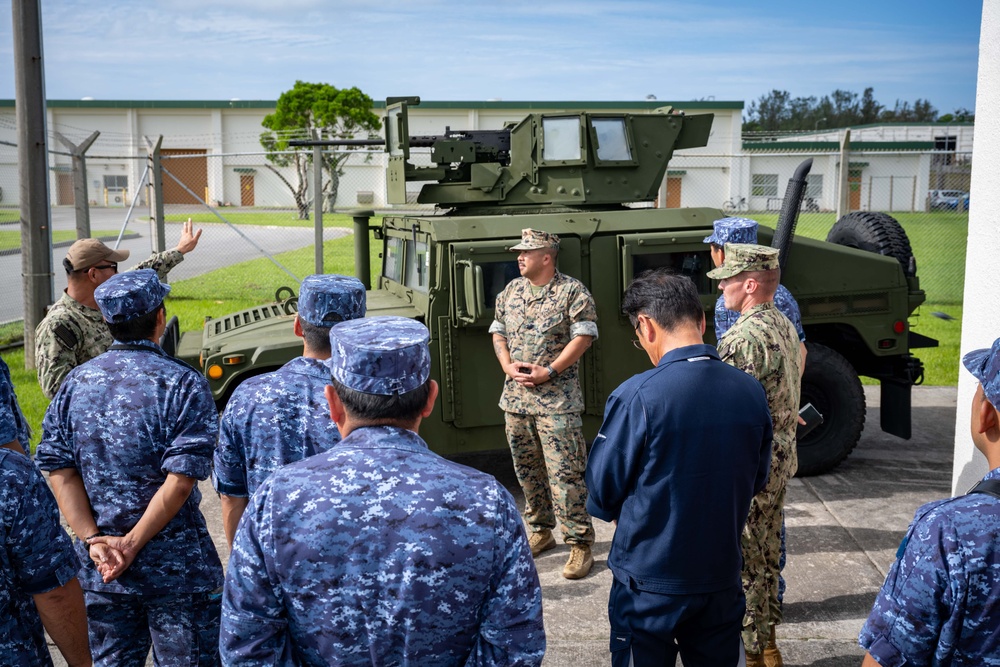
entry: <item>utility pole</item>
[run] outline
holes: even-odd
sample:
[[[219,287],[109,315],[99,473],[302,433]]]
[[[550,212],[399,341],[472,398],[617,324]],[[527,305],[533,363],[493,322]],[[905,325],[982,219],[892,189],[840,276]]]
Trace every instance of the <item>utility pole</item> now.
[[[76,145],[59,132],[54,132],[56,138],[68,148],[72,157],[72,166],[74,190],[74,203],[76,218],[76,230],[78,239],[89,238],[91,233],[87,184],[86,159],[85,154],[99,135],[100,131],[95,131],[80,144]]]
[[[39,0],[13,0],[12,5],[18,159],[21,245],[24,311],[24,335],[25,369],[35,368],[35,327],[44,317],[46,308],[53,299],[51,224],[48,191],[48,163],[46,109],[42,36]]]
[[[149,186],[151,191],[149,199],[150,215],[153,222],[153,245],[156,252],[162,252],[166,249],[163,192],[163,177],[161,159],[161,148],[163,136],[159,135],[155,143],[148,137],[144,137],[147,146],[149,169]]]

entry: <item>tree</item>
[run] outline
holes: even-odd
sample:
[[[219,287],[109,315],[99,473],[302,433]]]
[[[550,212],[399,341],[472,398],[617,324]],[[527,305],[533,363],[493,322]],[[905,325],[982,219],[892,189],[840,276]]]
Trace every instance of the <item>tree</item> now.
[[[267,152],[268,168],[282,180],[292,193],[301,219],[308,219],[310,204],[307,198],[312,149],[289,150],[288,141],[295,139],[341,139],[370,138],[381,128],[381,121],[372,111],[372,100],[356,87],[340,89],[328,84],[297,81],[292,89],[284,92],[279,98],[274,113],[266,115],[261,124],[270,131],[261,134],[260,142]],[[322,191],[327,210],[336,200],[340,178],[344,172],[343,165],[350,155],[345,151],[324,151],[322,155],[323,182]],[[295,167],[295,183],[291,182],[279,168]]]
[[[888,109],[874,99],[873,88],[867,87],[860,97],[854,92],[840,89],[834,90],[831,94],[818,99],[814,96],[793,98],[787,91],[773,90],[749,105],[743,128],[744,132],[794,132],[815,131],[822,123],[823,128],[837,128],[863,124],[905,122],[934,122],[937,118],[937,112],[928,100],[918,99],[913,103],[897,101],[894,108]],[[956,110],[956,116],[962,111],[968,114],[967,110]]]

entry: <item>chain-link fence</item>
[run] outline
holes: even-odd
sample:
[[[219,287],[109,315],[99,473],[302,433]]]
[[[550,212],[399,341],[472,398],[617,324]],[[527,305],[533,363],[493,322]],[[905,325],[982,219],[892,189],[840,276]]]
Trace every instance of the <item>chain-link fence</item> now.
[[[86,186],[91,235],[128,248],[137,262],[155,250],[156,230],[150,221],[159,196],[163,205],[164,248],[175,247],[183,221],[190,218],[205,231],[199,246],[170,276],[174,281],[261,258],[249,271],[225,283],[222,298],[253,298],[300,279],[315,269],[314,176],[310,150],[275,155],[247,150],[240,152],[184,148],[185,139],[164,139],[157,171],[148,146],[133,146],[116,133],[104,133],[86,153],[85,174],[73,159],[72,148],[85,142],[89,132],[62,126],[52,132],[65,138],[51,144],[50,194],[55,267],[59,267],[65,249],[76,237],[80,176]],[[755,150],[738,155],[681,152],[674,156],[656,203],[638,205],[668,208],[709,207],[757,219],[762,225],[774,226],[789,177],[804,158],[814,158],[797,233],[824,240],[834,223],[845,182],[848,211],[884,211],[894,216],[908,233],[918,265],[918,273],[930,303],[956,304],[962,301],[971,154],[917,151],[861,151],[849,153],[846,182],[842,175],[840,152]],[[393,210],[386,200],[386,156],[378,150],[325,151],[323,161],[339,161],[339,175],[332,180],[326,171],[322,183],[324,260],[326,270],[342,270],[352,257],[350,209]],[[21,318],[21,268],[16,145],[0,140],[0,280],[10,287],[0,309],[0,324]],[[415,204],[420,184],[412,183],[405,209],[431,213],[433,206]],[[65,275],[56,270],[54,296],[65,287]],[[413,162],[429,165],[428,155],[414,150]]]

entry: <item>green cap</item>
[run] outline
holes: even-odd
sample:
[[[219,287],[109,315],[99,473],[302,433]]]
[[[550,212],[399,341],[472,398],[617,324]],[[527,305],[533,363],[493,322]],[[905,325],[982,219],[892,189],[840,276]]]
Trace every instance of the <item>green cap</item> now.
[[[728,243],[724,245],[725,261],[723,265],[707,273],[709,278],[719,280],[732,277],[744,272],[774,270],[779,268],[778,255],[778,250],[771,247],[754,244],[742,244]]]

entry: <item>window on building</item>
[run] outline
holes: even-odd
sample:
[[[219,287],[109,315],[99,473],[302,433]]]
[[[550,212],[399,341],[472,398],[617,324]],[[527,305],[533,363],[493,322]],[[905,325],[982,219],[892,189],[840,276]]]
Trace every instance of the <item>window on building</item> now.
[[[823,174],[811,174],[807,176],[807,181],[805,193],[805,197],[816,199],[820,199],[822,197],[823,189]]]
[[[103,175],[104,187],[108,189],[126,189],[128,185],[128,175]]]
[[[778,174],[752,174],[751,195],[757,197],[778,197]]]

